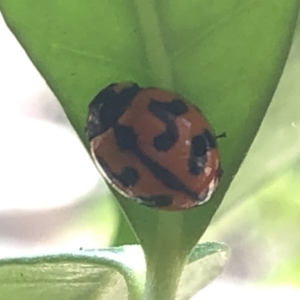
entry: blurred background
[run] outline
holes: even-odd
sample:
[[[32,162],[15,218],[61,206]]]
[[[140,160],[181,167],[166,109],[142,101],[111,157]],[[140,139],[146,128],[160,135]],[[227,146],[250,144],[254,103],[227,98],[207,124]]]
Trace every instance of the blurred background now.
[[[60,105],[21,47],[6,26],[0,14],[0,135],[1,139],[0,156],[0,256],[5,256],[44,251],[104,247],[126,243],[134,243],[135,239],[119,211],[117,205],[105,186],[88,155],[68,121]],[[212,284],[200,292],[201,299],[215,299],[226,292],[233,299],[271,298],[299,299],[300,294],[300,93],[300,21],[298,26],[289,58],[278,88],[259,132],[243,164],[235,178],[218,212],[203,239],[227,242],[232,249],[232,256],[222,275]]]

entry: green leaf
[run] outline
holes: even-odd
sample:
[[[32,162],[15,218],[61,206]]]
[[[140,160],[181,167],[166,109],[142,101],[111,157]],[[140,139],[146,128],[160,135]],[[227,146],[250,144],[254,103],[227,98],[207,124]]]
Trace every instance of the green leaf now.
[[[230,254],[230,250],[226,244],[219,243],[213,242],[206,242],[208,243],[197,244],[193,249],[189,256],[188,263],[185,267],[181,278],[177,295],[176,300],[184,300],[189,299],[199,291],[206,286],[216,278],[221,272],[226,263],[229,258]]]
[[[44,300],[61,299],[71,300],[80,299],[126,299],[126,295],[131,299],[137,300],[141,299],[141,294],[143,289],[145,268],[144,257],[142,250],[139,246],[126,246],[107,249],[78,251],[68,254],[48,254],[29,257],[13,258],[5,258],[0,260],[0,293],[2,298],[7,300],[15,299],[46,299]]]
[[[20,0],[0,0],[0,7],[6,21],[61,102],[71,122],[87,146],[87,141],[84,132],[87,104],[98,91],[111,82],[132,80],[146,86],[158,86],[174,90],[198,105],[218,133],[226,131],[228,137],[219,142],[224,175],[218,190],[210,201],[198,208],[183,212],[162,212],[144,207],[116,195],[125,213],[136,233],[145,251],[148,269],[145,299],[172,299],[187,255],[202,235],[218,207],[231,181],[249,148],[260,125],[275,90],[287,57],[299,8],[299,0],[243,0],[189,1],[145,0],[125,1],[119,0],[87,1],[79,0],[60,1]]]
[[[143,252],[140,246],[134,245],[98,250],[83,250],[67,254],[49,254],[16,258],[0,258],[0,294],[3,300],[21,299],[25,300],[46,299],[44,300],[61,299],[71,300],[80,299],[103,299],[107,300],[126,299],[128,294],[129,299],[141,299],[145,279],[146,269]],[[204,243],[196,246],[189,259],[189,264],[186,268],[181,282],[182,290],[194,283],[194,289],[188,292],[197,291],[199,287],[205,285],[211,280],[217,275],[214,271],[220,272],[226,261],[228,248],[225,244],[211,243]],[[188,276],[193,269],[198,277],[191,280]],[[202,271],[208,272],[209,276],[197,275]],[[183,294],[177,299],[186,299]]]

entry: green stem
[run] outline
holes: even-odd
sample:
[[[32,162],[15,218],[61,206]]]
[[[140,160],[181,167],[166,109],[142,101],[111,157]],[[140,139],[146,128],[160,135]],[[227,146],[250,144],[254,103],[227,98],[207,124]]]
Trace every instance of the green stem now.
[[[182,250],[182,217],[179,213],[175,218],[172,212],[172,216],[165,213],[159,213],[159,217],[156,229],[156,239],[151,246],[144,247],[147,266],[146,282],[143,300],[159,300],[166,299],[171,300],[175,299],[180,277],[186,262],[187,252]],[[174,234],[175,231],[178,234]]]
[[[159,22],[158,17],[156,11],[155,4],[153,0],[134,0],[139,18],[146,54],[147,59],[150,70],[153,75],[154,82],[157,86],[173,90],[173,83],[172,74],[167,53],[163,41]]]

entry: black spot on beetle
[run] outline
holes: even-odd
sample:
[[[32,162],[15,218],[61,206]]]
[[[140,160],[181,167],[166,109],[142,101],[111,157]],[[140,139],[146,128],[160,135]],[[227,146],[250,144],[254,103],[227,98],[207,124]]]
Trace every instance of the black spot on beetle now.
[[[152,99],[149,103],[149,111],[154,115],[160,119],[161,117],[161,111],[165,114],[169,114],[175,116],[173,117],[178,116],[183,114],[187,112],[188,108],[187,104],[183,101],[179,99],[175,99],[170,102],[162,102],[158,100]]]
[[[203,135],[205,139],[207,144],[207,148],[209,149],[216,148],[216,139],[209,130],[206,129],[203,134]]]
[[[155,136],[153,140],[153,147],[158,151],[167,151],[175,145],[178,140],[179,136],[178,135],[178,131],[174,122],[169,122],[169,123],[165,131],[159,135]]]
[[[206,140],[204,135],[202,134],[200,135],[194,136],[191,141],[191,149],[193,153],[194,156],[196,156],[200,157],[205,155],[208,149]]]
[[[135,185],[139,179],[139,175],[136,169],[135,169],[131,167],[125,167],[122,171],[120,175],[117,176],[117,178],[124,187],[130,187]]]
[[[188,162],[189,169],[189,173],[196,176],[201,174],[202,173],[204,169],[204,165],[205,165],[207,161],[206,156],[198,157],[194,155],[190,155]]]
[[[138,138],[133,128],[131,127],[119,124],[114,125],[114,132],[116,140],[118,146],[121,151],[127,151],[134,152],[137,148],[137,140]]]
[[[114,88],[119,84],[111,84],[99,92],[92,101],[89,105],[89,111],[86,129],[87,135],[90,141],[95,137],[101,134],[113,126],[124,112],[129,106],[134,98],[141,89],[137,84],[131,84],[133,85],[123,87],[119,93],[117,93]]]
[[[164,132],[157,136],[153,140],[153,147],[158,151],[167,151],[177,143],[179,136],[177,127],[175,123],[175,118],[180,115],[186,113],[188,109],[187,105],[183,101],[179,99],[175,99],[170,102],[163,102],[153,99],[149,103],[149,111],[156,117],[165,124],[166,128]]]
[[[188,111],[188,107],[186,103],[182,100],[179,99],[175,99],[168,103],[161,103],[165,106],[164,110],[169,112],[170,113],[175,115],[176,116],[182,115]]]
[[[190,158],[189,156],[188,162],[189,170],[190,174],[198,176],[203,170],[205,163],[206,165],[207,159],[206,155],[209,150],[216,147],[216,140],[209,130],[206,129],[202,134],[197,135],[192,138],[191,143]]]

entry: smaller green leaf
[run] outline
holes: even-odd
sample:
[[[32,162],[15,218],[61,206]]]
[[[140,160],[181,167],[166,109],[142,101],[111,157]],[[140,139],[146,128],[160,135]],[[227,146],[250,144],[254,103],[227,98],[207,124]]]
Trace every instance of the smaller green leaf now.
[[[0,291],[1,299],[12,300],[16,300],[20,299],[25,300],[50,300],[54,299],[75,300],[84,299],[88,300],[101,299],[109,300],[120,299],[128,299],[137,300],[141,299],[141,295],[144,285],[145,264],[144,257],[141,247],[135,245],[107,249],[87,250],[63,254],[48,254],[15,258],[6,258],[0,259]]]
[[[222,272],[223,268],[228,260],[230,255],[230,249],[227,245],[223,243],[211,242],[205,242],[207,243],[198,244],[194,247],[190,255],[188,261],[188,265],[184,269],[180,282],[177,296],[176,300],[184,300],[189,299],[199,291],[210,283]]]
[[[141,247],[136,245],[105,249],[85,250],[62,254],[48,254],[14,258],[0,258],[0,291],[1,299],[12,300],[33,300],[38,299],[49,300],[56,299],[75,300],[80,299],[95,300],[103,299],[107,300],[122,299],[140,300],[144,289],[146,269],[144,255]],[[213,243],[204,243],[196,246],[189,257],[188,266],[186,266],[180,284],[180,289],[178,299],[186,299],[188,295],[193,294],[214,279],[221,271],[228,257],[229,249],[225,244]]]

